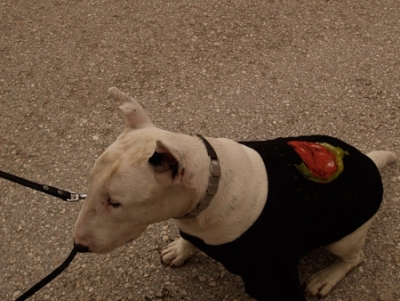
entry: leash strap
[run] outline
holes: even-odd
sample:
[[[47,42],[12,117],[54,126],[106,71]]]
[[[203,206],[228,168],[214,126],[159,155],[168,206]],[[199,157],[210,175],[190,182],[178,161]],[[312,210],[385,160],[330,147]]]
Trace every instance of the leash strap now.
[[[0,171],[0,177],[21,185],[28,187],[33,189],[59,198],[65,201],[70,202],[76,202],[86,198],[86,195],[63,190],[50,186],[42,184],[37,183],[11,174],[6,172]]]
[[[0,177],[19,184],[39,191],[59,198],[65,201],[70,202],[75,202],[86,198],[86,195],[63,190],[50,186],[37,183],[2,171],[0,171]],[[67,268],[74,258],[78,252],[87,252],[87,249],[79,245],[74,245],[73,249],[65,261],[61,265],[48,275],[40,281],[33,286],[23,294],[14,301],[23,301],[30,297],[54,279],[62,272]]]
[[[21,301],[25,300],[30,297],[54,279],[63,271],[67,268],[74,258],[75,256],[79,251],[75,246],[67,258],[61,265],[48,275],[32,287],[14,301]]]
[[[27,299],[59,275],[66,269],[74,258],[78,251],[75,247],[68,256],[66,260],[57,268],[52,272],[41,280],[20,296],[16,299],[14,300],[17,301],[22,301]]]

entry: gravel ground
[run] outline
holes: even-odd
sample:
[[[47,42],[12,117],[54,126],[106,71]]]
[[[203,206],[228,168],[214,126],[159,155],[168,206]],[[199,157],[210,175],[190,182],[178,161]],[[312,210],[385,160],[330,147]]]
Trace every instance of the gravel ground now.
[[[230,1],[92,0],[1,0],[0,8],[0,169],[34,180],[62,188],[85,192],[88,172],[95,159],[119,134],[123,126],[121,115],[106,94],[108,87],[115,86],[134,95],[143,105],[157,126],[171,131],[241,139],[266,139],[282,136],[319,133],[337,136],[366,152],[375,149],[385,149],[400,153],[400,2],[396,0],[324,1],[234,0]],[[79,254],[66,272],[34,296],[30,300],[230,300],[249,300],[239,278],[227,272],[222,266],[200,253],[181,268],[171,269],[160,264],[159,252],[178,235],[172,220],[152,226],[137,240],[107,255]],[[12,300],[60,264],[71,250],[73,226],[81,205],[66,203],[0,179],[1,257],[0,300]],[[383,205],[371,230],[365,248],[367,259],[336,287],[326,301],[400,301],[400,166],[398,162],[383,171],[385,194]],[[301,278],[305,280],[315,271],[330,263],[334,259],[320,249],[305,258],[300,265]]]

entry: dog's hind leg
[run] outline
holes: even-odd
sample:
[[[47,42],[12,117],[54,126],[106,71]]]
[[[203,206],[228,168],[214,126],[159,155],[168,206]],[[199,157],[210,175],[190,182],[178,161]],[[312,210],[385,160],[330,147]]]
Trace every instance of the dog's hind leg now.
[[[312,294],[310,295],[323,297],[327,295],[340,280],[350,271],[363,261],[364,257],[364,253],[362,250],[366,237],[368,229],[373,219],[373,217],[355,231],[338,241],[327,246],[327,250],[338,256],[336,262],[324,269],[314,274],[309,281],[307,285],[307,293]]]
[[[162,251],[161,256],[161,261],[170,266],[178,266],[182,265],[185,261],[196,253],[196,247],[186,240],[182,238],[178,238],[178,239],[171,243],[166,249]]]
[[[322,297],[326,296],[333,288],[346,274],[364,260],[364,254],[362,250],[366,237],[368,229],[373,219],[372,218],[352,233],[338,241],[327,246],[327,249],[338,257],[337,261],[330,266],[318,272],[312,276],[307,285],[307,292],[314,296],[318,295]],[[387,151],[374,151],[367,154],[367,156],[374,162],[378,169],[382,169],[386,165],[396,161],[397,157],[394,153]]]

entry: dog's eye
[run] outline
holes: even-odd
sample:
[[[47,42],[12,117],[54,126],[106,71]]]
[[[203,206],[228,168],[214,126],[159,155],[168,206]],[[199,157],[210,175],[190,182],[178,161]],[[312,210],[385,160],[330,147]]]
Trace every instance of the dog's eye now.
[[[121,206],[121,203],[119,203],[115,201],[110,198],[108,200],[108,204],[110,204],[113,208],[117,208]]]

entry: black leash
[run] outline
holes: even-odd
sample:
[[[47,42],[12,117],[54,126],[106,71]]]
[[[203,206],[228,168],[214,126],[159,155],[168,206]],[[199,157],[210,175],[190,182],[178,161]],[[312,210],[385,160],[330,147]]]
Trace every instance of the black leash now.
[[[25,300],[30,297],[50,282],[54,279],[62,272],[67,268],[74,258],[78,252],[82,253],[84,252],[88,252],[88,248],[87,247],[75,244],[73,249],[65,261],[58,267],[52,272],[40,281],[33,286],[23,294],[14,301],[21,301]]]
[[[86,198],[86,194],[80,194],[64,190],[59,189],[54,187],[34,182],[11,174],[6,172],[0,171],[0,177],[16,183],[33,189],[56,197],[68,202],[75,202]],[[74,258],[78,252],[88,252],[88,249],[86,247],[79,245],[74,245],[73,249],[65,261],[58,267],[52,272],[40,281],[33,286],[23,294],[14,301],[21,301],[25,300],[30,297],[58,276],[62,272],[67,268]]]
[[[50,282],[55,278],[63,271],[67,268],[74,258],[78,251],[75,247],[73,249],[67,258],[61,265],[48,275],[40,281],[15,300],[16,301],[21,301],[25,300],[30,297]]]
[[[76,202],[86,198],[86,195],[59,189],[54,187],[42,184],[37,183],[11,174],[6,172],[0,171],[0,177],[21,185],[28,187],[33,189],[53,196],[61,199],[68,202]]]

